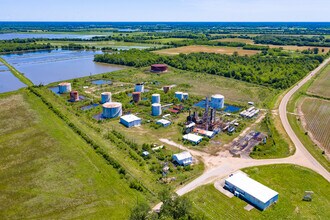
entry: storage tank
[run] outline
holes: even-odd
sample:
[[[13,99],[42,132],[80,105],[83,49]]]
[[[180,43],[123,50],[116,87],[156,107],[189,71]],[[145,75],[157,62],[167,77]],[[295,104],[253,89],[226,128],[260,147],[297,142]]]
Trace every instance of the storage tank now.
[[[71,83],[65,82],[61,82],[63,83],[58,84],[59,92],[60,94],[67,93],[71,92]]]
[[[135,85],[135,92],[144,92],[144,84],[139,83]]]
[[[135,103],[139,103],[137,102],[141,101],[141,92],[133,92],[132,95],[133,100]]]
[[[70,101],[73,102],[80,100],[79,99],[79,95],[78,91],[71,91],[70,94]]]
[[[102,105],[103,108],[103,111],[102,116],[105,118],[113,118],[118,117],[122,115],[122,104],[117,102],[108,102]]]
[[[152,94],[152,104],[156,103],[160,103],[160,94]]]
[[[166,93],[172,88],[169,86],[164,86],[163,89],[164,93]]]
[[[162,113],[161,104],[157,103],[153,103],[155,104],[152,104],[152,115],[155,116],[160,116]]]
[[[217,95],[212,95],[211,98],[211,107],[215,109],[220,109],[224,108],[224,96],[219,94],[215,94]]]
[[[181,102],[183,99],[183,93],[181,92],[175,92],[175,97],[179,99]]]
[[[112,96],[111,92],[104,92],[102,93],[101,94],[101,103],[103,104],[107,102],[111,102],[112,98],[111,100]]]
[[[183,99],[186,100],[187,100],[189,96],[188,93],[183,93]]]

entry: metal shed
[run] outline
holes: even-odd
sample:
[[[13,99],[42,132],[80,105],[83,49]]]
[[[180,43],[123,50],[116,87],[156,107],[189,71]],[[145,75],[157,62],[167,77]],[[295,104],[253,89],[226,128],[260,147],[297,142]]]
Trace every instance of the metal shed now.
[[[125,115],[120,118],[120,123],[124,125],[129,128],[132,127],[136,126],[140,126],[141,124],[141,119],[138,117],[134,115],[130,114],[129,115]]]
[[[192,155],[187,151],[182,152],[177,154],[174,154],[172,157],[172,159],[180,165],[187,166],[185,165],[190,165],[193,161]]]

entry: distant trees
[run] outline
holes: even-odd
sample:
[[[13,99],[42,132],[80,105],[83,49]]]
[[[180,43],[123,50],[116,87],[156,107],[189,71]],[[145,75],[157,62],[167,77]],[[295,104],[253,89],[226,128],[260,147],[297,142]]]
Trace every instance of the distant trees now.
[[[311,37],[305,36],[287,36],[267,35],[260,35],[253,38],[254,42],[258,44],[266,44],[283,45],[287,45],[308,46],[325,46],[330,47],[330,41],[323,36],[315,36]]]
[[[50,49],[54,48],[53,47],[52,45],[48,43],[46,44],[38,44],[33,40],[22,40],[16,39],[14,40],[6,40],[0,41],[0,52],[15,52],[31,50]]]
[[[188,70],[198,72],[205,72],[211,74],[219,75],[257,84],[270,86],[279,89],[284,89],[289,87],[298,81],[310,71],[318,66],[323,60],[325,56],[319,55],[303,55],[299,58],[282,56],[269,56],[257,55],[249,57],[250,56],[234,56],[206,53],[194,53],[186,55],[182,54],[174,56],[163,56],[146,51],[133,49],[135,50],[122,51],[117,53],[100,55],[96,55],[94,61],[139,67],[147,66],[156,63],[164,63],[182,70]]]

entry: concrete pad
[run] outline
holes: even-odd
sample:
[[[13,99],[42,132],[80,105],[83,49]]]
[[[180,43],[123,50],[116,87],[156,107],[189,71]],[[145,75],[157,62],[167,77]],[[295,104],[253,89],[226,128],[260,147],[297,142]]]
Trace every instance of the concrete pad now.
[[[229,191],[223,188],[225,184],[225,179],[220,179],[222,180],[219,180],[214,183],[214,187],[219,191],[225,195],[230,198],[234,197],[234,195]]]
[[[245,206],[244,209],[248,211],[252,211],[250,210],[254,209],[254,206],[253,206],[249,204]]]

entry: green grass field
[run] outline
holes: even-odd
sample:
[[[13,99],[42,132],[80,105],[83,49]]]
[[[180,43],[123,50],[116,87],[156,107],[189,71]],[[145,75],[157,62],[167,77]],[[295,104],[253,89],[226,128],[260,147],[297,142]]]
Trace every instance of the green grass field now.
[[[138,200],[143,201],[144,197],[136,191],[129,188],[128,184],[120,178],[119,174],[100,157],[78,136],[70,129],[41,102],[37,97],[25,91],[18,94],[0,96],[0,149],[1,153],[0,162],[0,219],[6,219],[49,218],[53,219],[72,218],[85,218],[96,219],[100,218],[127,219],[131,208]]]
[[[290,165],[270,165],[260,167],[248,168],[243,170],[252,178],[271,188],[279,193],[279,198],[278,203],[263,211],[254,209],[250,211],[243,210],[247,203],[235,197],[229,198],[220,192],[212,185],[208,185],[200,187],[187,195],[193,202],[194,212],[204,215],[205,219],[327,219],[330,215],[330,192],[329,183],[320,175],[310,170],[298,166]],[[312,202],[306,202],[302,201],[305,190],[310,190],[314,192],[314,197]]]

